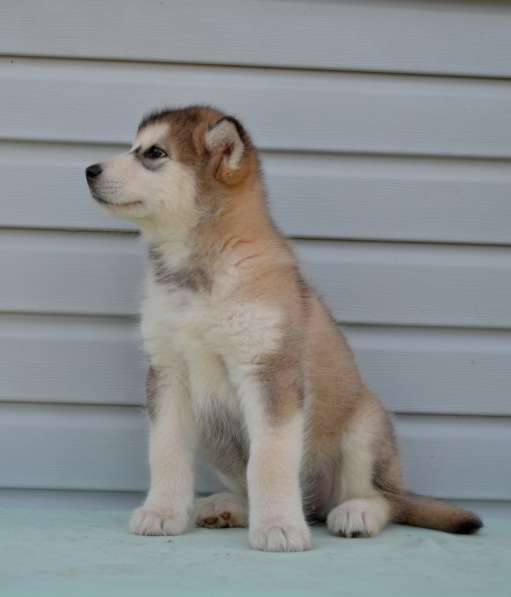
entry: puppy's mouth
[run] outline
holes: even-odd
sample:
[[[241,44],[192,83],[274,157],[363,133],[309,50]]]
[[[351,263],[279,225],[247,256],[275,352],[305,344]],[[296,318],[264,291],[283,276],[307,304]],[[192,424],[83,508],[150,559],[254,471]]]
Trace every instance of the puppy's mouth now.
[[[140,201],[127,202],[119,203],[111,202],[106,200],[100,196],[93,192],[92,193],[93,198],[99,203],[105,205],[109,207],[118,208],[131,207],[142,206],[144,202]]]

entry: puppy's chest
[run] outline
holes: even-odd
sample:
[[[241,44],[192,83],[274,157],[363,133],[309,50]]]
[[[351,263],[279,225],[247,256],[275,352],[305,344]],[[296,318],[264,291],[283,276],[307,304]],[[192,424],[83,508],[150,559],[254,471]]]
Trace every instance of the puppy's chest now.
[[[253,361],[260,355],[271,352],[278,346],[281,333],[281,320],[280,313],[270,307],[245,301],[241,302],[220,293],[200,292],[189,289],[149,283],[146,292],[143,311],[142,328],[146,349],[152,358],[157,358],[161,355],[164,359],[171,354],[192,354],[199,349],[214,353],[233,363],[245,363]],[[197,359],[192,359],[191,365],[192,369]]]
[[[218,327],[217,317],[209,299],[201,293],[187,289],[169,286],[163,289],[155,285],[149,285],[144,303],[143,314],[143,333],[149,353],[159,352],[166,347],[183,352],[196,342],[211,343]]]
[[[211,299],[200,294],[186,290],[170,288],[162,289],[154,286],[149,288],[144,305],[143,314],[143,331],[145,346],[154,365],[166,368],[178,360],[186,368],[196,415],[202,418],[205,413],[214,409],[219,400],[223,402],[227,401],[229,408],[235,404],[234,391],[227,372],[224,357],[230,339],[225,331],[222,314],[212,303]]]

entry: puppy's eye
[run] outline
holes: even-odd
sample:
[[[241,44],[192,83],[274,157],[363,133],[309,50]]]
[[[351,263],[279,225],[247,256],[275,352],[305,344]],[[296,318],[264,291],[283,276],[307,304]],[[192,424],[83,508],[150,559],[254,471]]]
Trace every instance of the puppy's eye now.
[[[144,157],[148,159],[155,160],[163,158],[167,156],[167,153],[159,147],[155,145],[154,145],[147,149],[144,153]]]

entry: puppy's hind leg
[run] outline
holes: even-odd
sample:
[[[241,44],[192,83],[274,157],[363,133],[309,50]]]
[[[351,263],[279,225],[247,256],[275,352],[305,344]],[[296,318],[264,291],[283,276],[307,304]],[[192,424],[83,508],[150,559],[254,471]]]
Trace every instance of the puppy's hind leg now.
[[[330,532],[335,535],[349,538],[370,537],[379,534],[392,518],[392,504],[374,485],[374,474],[377,461],[376,454],[388,450],[392,450],[387,436],[391,427],[383,408],[374,400],[364,407],[364,412],[356,415],[348,431],[344,433],[341,441],[340,462],[336,469],[335,490],[335,506],[330,512],[327,518],[327,525]]]
[[[212,495],[198,500],[196,507],[195,520],[196,525],[207,528],[219,528],[248,527],[248,507],[247,500],[244,496],[232,493],[225,492]]]
[[[372,537],[380,533],[391,519],[391,506],[387,499],[382,496],[375,496],[351,499],[341,503],[330,512],[327,519],[327,525],[330,532],[337,536],[349,538]]]

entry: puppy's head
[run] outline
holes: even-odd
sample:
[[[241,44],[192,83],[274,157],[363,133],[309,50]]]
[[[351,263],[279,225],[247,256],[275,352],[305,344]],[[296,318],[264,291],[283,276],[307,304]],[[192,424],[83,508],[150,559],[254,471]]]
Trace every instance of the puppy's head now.
[[[249,137],[240,123],[235,119],[211,108],[194,106],[177,110],[165,110],[151,114],[142,120],[131,150],[108,161],[89,166],[86,170],[86,177],[92,196],[113,215],[134,221],[143,227],[153,225],[163,226],[168,229],[187,230],[192,228],[203,218],[218,211],[233,193],[257,175],[257,158]]]

